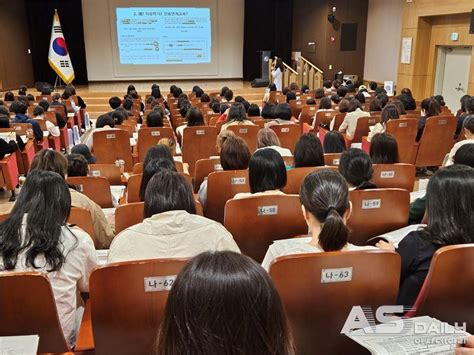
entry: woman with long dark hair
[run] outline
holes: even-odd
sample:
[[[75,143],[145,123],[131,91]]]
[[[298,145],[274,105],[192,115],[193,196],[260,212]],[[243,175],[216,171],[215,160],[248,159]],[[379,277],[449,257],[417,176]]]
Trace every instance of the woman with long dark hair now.
[[[0,226],[0,271],[36,271],[45,273],[49,280],[56,300],[59,318],[66,340],[70,346],[74,345],[76,337],[76,310],[78,302],[77,292],[88,292],[89,276],[92,270],[97,264],[95,251],[93,242],[89,235],[80,230],[69,228],[66,222],[70,213],[71,199],[68,187],[62,176],[56,173],[48,171],[33,171],[28,176],[10,215]]]
[[[294,354],[288,323],[282,303],[274,284],[265,270],[249,257],[228,251],[221,252],[205,252],[192,259],[179,274],[168,296],[164,317],[158,336],[157,355],[186,354],[202,355],[209,354],[243,355],[248,354],[271,355],[287,355]]]

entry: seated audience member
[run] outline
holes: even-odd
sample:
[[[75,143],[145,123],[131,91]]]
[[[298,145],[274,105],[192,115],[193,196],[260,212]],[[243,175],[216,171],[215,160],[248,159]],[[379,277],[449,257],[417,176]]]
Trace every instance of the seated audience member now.
[[[176,168],[173,162],[167,159],[163,158],[157,158],[159,159],[154,159],[149,162],[144,169],[141,182],[140,189],[140,200],[143,201],[145,200],[145,196],[146,188],[149,182],[154,175],[159,172],[165,170],[177,172]]]
[[[115,110],[111,115],[111,116],[114,121],[114,127],[116,127],[122,125],[125,120],[128,120],[128,117],[126,112],[118,109],[119,110]]]
[[[314,91],[315,97],[315,99],[320,100],[325,97],[325,94],[324,89],[320,88],[319,88]]]
[[[324,153],[341,153],[346,150],[346,144],[343,136],[341,132],[337,131],[328,131],[325,136],[323,147]]]
[[[398,96],[398,100],[400,100],[404,106],[406,112],[407,111],[411,111],[416,110],[417,106],[416,107],[416,102],[413,97],[407,94],[404,94],[402,91],[401,95]]]
[[[372,82],[369,83],[368,90],[369,93],[375,93],[375,89],[376,90],[378,86],[377,83],[372,81]]]
[[[445,165],[448,166],[454,164],[454,163],[453,159],[456,153],[459,148],[466,144],[470,144],[474,143],[474,114],[468,116],[464,119],[463,128],[463,132],[466,139],[458,142],[454,145],[450,152],[448,156],[448,159]]]
[[[53,88],[50,84],[45,84],[41,89],[41,96],[47,96],[51,95]]]
[[[148,114],[146,120],[147,127],[163,127],[164,125],[163,121],[163,117],[161,113],[160,112],[156,110],[157,111],[153,111]]]
[[[441,95],[438,95],[434,96],[434,99],[439,103],[440,107],[442,107],[446,106],[446,104],[443,96]]]
[[[114,233],[107,221],[103,211],[99,205],[98,205],[88,197],[74,189],[70,188],[69,190],[71,198],[71,206],[82,208],[88,210],[91,214],[95,237],[99,244],[100,248],[107,249],[114,237]],[[66,157],[57,151],[51,150],[42,150],[36,154],[32,161],[30,168],[30,172],[39,170],[44,171],[51,171],[57,173],[65,179],[67,174],[68,166],[68,161]]]
[[[0,224],[0,271],[13,272],[42,272],[49,280],[55,298],[60,323],[66,340],[69,346],[74,347],[81,313],[76,311],[81,302],[77,297],[79,292],[88,292],[90,272],[97,264],[95,249],[91,238],[83,230],[68,228],[67,221],[71,207],[71,198],[67,185],[62,177],[54,172],[44,171],[31,171],[28,176],[16,202],[8,218]],[[35,290],[31,290],[33,298]]]
[[[109,99],[109,104],[112,109],[112,111],[116,110],[118,108],[122,105],[122,101],[119,97],[115,96]]]
[[[441,108],[438,102],[432,97],[424,99],[421,103],[421,116],[418,123],[418,129],[417,140],[418,142],[421,138],[426,122],[427,119],[431,117],[439,115],[441,112]]]
[[[332,82],[329,80],[324,80],[323,84],[323,88],[326,96],[327,95],[328,95],[332,93]]]
[[[324,155],[322,146],[320,141],[318,137],[313,133],[306,133],[301,136],[296,143],[295,147],[294,156],[295,168],[302,167],[309,167],[324,166]]]
[[[360,93],[358,93],[354,96],[361,104],[365,104],[366,100],[364,94],[359,92]]]
[[[376,124],[375,125],[370,127],[370,131],[367,138],[368,142],[371,142],[372,138],[377,134],[382,133],[384,133],[386,129],[387,122],[393,119],[398,119],[400,115],[398,110],[396,106],[392,104],[388,104],[383,108],[381,116],[381,122]]]
[[[458,149],[453,159],[454,160],[454,164],[460,164],[469,166],[474,168],[474,143],[469,143],[471,144],[465,144]]]
[[[14,101],[11,105],[10,109],[15,113],[15,117],[12,122],[15,123],[28,123],[32,125],[32,127],[36,141],[41,141],[43,138],[43,132],[38,122],[33,119],[29,118],[26,114],[27,110],[27,106],[21,101]]]
[[[472,97],[468,95],[464,95],[461,99],[461,109],[457,112],[456,116],[457,120],[457,124],[456,131],[454,139],[458,139],[460,134],[461,134],[464,121],[466,117],[472,114],[474,114],[474,97]]]
[[[85,102],[84,101],[81,96],[77,95],[75,87],[71,84],[70,84],[66,86],[66,89],[68,89],[70,94],[77,97],[78,105],[80,109],[85,109],[87,106]]]
[[[220,153],[223,145],[226,140],[230,138],[233,138],[237,137],[233,131],[227,130],[223,130],[225,131],[221,131],[217,137],[216,142],[216,150],[219,155]],[[212,156],[214,157],[209,157],[212,158],[220,158],[220,156]]]
[[[398,98],[393,100],[389,103],[395,105],[397,109],[400,116],[405,115],[406,115],[406,113],[404,105]]]
[[[389,100],[389,98],[386,93],[382,92],[375,96],[380,100],[382,104],[382,108],[383,108],[388,104]]]
[[[68,177],[79,177],[88,176],[89,170],[88,163],[84,156],[83,156],[79,154],[70,154],[66,156],[68,161],[68,165],[67,174]]]
[[[264,97],[262,101],[265,103],[268,103],[270,99],[270,93],[273,91],[277,91],[277,88],[275,84],[273,83],[271,84],[270,84],[266,90]]]
[[[394,164],[399,163],[398,144],[395,138],[391,134],[385,133],[379,133],[374,136],[371,143],[370,150],[370,157],[373,164]]]
[[[291,84],[290,82],[289,90],[293,92],[299,91],[299,87],[297,83],[293,82]]]
[[[433,254],[442,246],[472,243],[474,242],[474,216],[471,212],[474,208],[474,169],[463,165],[456,165],[438,170],[430,179],[427,187],[426,206],[428,221],[427,226],[416,231],[409,233],[399,244],[397,249],[390,243],[381,241],[376,245],[382,249],[395,250],[401,255],[401,277],[399,293],[397,304],[410,307],[414,304],[428,272]]]
[[[286,148],[282,148],[278,137],[275,131],[270,128],[264,128],[260,129],[257,135],[257,150],[267,148],[273,149],[279,153],[282,157],[289,157],[293,156],[290,150]]]
[[[79,154],[81,155],[87,160],[88,164],[95,164],[96,162],[96,157],[92,154],[86,144],[78,144],[71,148],[71,154]]]
[[[248,117],[259,117],[260,115],[260,109],[258,105],[256,104],[250,104],[249,108],[247,113]]]
[[[371,160],[368,154],[363,150],[355,148],[351,148],[351,149],[344,151],[341,156],[338,169],[341,174],[346,180],[349,185],[349,190],[357,190],[372,189],[377,187],[371,181],[373,174],[373,168]]]
[[[224,171],[237,170],[246,170],[249,165],[249,161],[251,157],[251,153],[247,144],[243,139],[234,135],[226,138],[222,145],[220,152],[220,162],[221,166]],[[205,205],[206,207],[207,199],[208,180],[206,178],[201,184],[198,194],[198,199],[204,208]]]
[[[4,159],[5,155],[10,154],[14,152],[18,149],[23,150],[25,146],[25,141],[24,143],[22,139],[17,133],[16,136],[16,142],[12,140],[8,142],[6,142],[3,138],[0,142],[0,159]],[[0,114],[0,128],[10,128],[10,121],[8,115]]]
[[[195,203],[191,186],[180,173],[164,170],[154,175],[148,183],[145,193],[144,214],[145,220],[141,223],[128,228],[121,232],[114,240],[110,248],[108,260],[110,262],[159,258],[182,258],[191,257],[208,250],[229,250],[239,252],[239,249],[232,236],[221,224],[203,217],[196,215]]]
[[[360,102],[356,99],[354,99],[349,102],[349,108],[348,112],[345,117],[343,122],[339,128],[339,131],[348,135],[351,140],[353,139],[355,132],[357,124],[358,119],[362,117],[370,117],[370,113],[362,111],[362,107]]]
[[[341,99],[338,105],[339,109],[339,113],[345,113],[349,112],[349,100],[345,99]]]
[[[45,122],[46,127],[50,135],[54,137],[58,137],[60,136],[60,132],[59,127],[55,126],[53,123],[48,120],[47,121],[44,117],[44,109],[40,106],[39,105],[34,108],[33,113],[34,119],[38,119],[46,121]]]
[[[292,114],[290,106],[286,103],[282,103],[277,105],[276,105],[274,109],[274,116],[275,118],[271,121],[265,124],[265,128],[275,124],[293,124],[295,123],[291,120],[292,118]]]
[[[68,112],[66,106],[63,102],[59,101],[61,100],[61,96],[59,93],[55,93],[53,94],[52,95],[52,101],[50,104],[51,107],[63,107],[64,109],[64,113],[66,116]]]
[[[87,145],[87,146],[91,151],[93,148],[93,136],[95,132],[98,132],[104,130],[118,130],[115,126],[115,120],[111,116],[107,114],[102,114],[104,115],[99,116],[96,122],[96,128],[90,130],[81,136],[81,141],[82,143]]]
[[[58,126],[60,129],[65,127],[67,122],[66,121],[59,112],[55,112],[56,122]],[[49,110],[50,105],[48,101],[46,100],[41,100],[37,105],[43,108],[45,112]]]
[[[220,131],[225,130],[230,126],[239,125],[253,125],[252,121],[247,119],[247,115],[244,107],[242,103],[235,102],[230,108],[225,122],[222,126]]]
[[[145,158],[143,162],[143,169],[145,169],[149,162],[153,160],[160,159],[160,158],[168,160],[171,163],[175,166],[175,164],[171,151],[167,145],[158,144],[149,148],[145,156]]]
[[[309,86],[307,85],[302,85],[301,89],[301,93],[306,94],[308,94],[310,90]],[[324,94],[324,91],[323,92]]]
[[[12,102],[15,101],[15,97],[13,92],[9,91],[7,91],[4,95],[4,101],[8,102]]]
[[[329,97],[325,97],[321,99],[319,103],[319,109],[316,111],[318,112],[331,111],[333,111],[332,106],[332,102],[330,98]]]
[[[233,98],[233,91],[229,89],[225,92],[224,96],[224,100],[227,102],[231,102]]]
[[[251,158],[249,162],[249,177],[250,193],[239,193],[233,198],[238,199],[252,196],[269,195],[280,195],[285,194],[280,190],[284,188],[287,182],[287,176],[285,164],[280,154],[273,149],[269,148],[265,148],[256,151]]]
[[[272,103],[266,103],[263,107],[261,112],[261,116],[266,119],[274,119],[275,117],[275,111],[276,105]]]
[[[63,104],[65,100],[66,101],[69,101],[71,105],[71,111],[70,112],[76,113],[80,111],[81,107],[76,105],[72,97],[73,94],[72,93],[70,89],[66,88],[65,89],[61,97]]]
[[[190,107],[185,117],[186,119],[186,125],[182,125],[177,128],[176,130],[177,134],[182,138],[184,134],[184,130],[186,127],[205,126],[204,117],[200,109],[192,107]]]
[[[220,95],[218,96],[224,97],[225,93],[229,90],[229,87],[225,86],[221,88]]]
[[[348,93],[348,90],[346,86],[341,85],[341,86],[338,87],[336,91],[337,95],[342,98],[345,98]]]
[[[304,217],[309,228],[309,236],[305,238],[297,238],[275,241],[269,248],[263,261],[262,265],[265,269],[269,270],[273,261],[278,257],[287,255],[336,251],[348,251],[370,249],[375,249],[370,246],[362,247],[349,244],[349,232],[346,223],[351,213],[351,206],[349,200],[349,193],[347,185],[343,177],[338,172],[327,170],[320,170],[306,176],[300,190],[300,198]]]
[[[183,354],[231,354],[290,355],[294,353],[289,327],[280,297],[271,279],[262,267],[249,257],[230,252],[207,252],[197,256],[188,263],[179,274],[168,297],[163,320],[160,327],[156,355]]]
[[[378,112],[382,111],[382,103],[379,98],[374,97],[369,103],[369,111],[372,112]]]
[[[317,104],[316,100],[311,97],[308,97],[306,100],[306,105],[315,106]]]
[[[296,100],[296,94],[293,92],[289,91],[286,96],[286,103],[290,104],[289,103],[290,101],[295,100]]]
[[[332,103],[332,104],[337,105],[341,102],[341,98],[336,94],[332,95],[331,94],[331,98],[330,96]],[[337,106],[336,109],[338,109]]]

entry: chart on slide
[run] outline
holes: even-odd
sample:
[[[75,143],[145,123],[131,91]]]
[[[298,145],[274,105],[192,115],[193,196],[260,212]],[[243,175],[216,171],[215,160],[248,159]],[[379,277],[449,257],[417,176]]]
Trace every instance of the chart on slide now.
[[[191,64],[210,63],[212,42],[211,35],[211,12],[209,8],[147,8],[116,8],[116,21],[118,42],[120,63],[134,65],[179,64]]]

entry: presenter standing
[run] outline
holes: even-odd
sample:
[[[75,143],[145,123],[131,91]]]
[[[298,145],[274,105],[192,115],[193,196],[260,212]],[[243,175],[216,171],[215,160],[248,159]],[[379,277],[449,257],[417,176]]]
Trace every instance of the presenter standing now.
[[[282,91],[282,86],[283,72],[284,68],[283,66],[283,62],[281,58],[276,58],[276,59],[273,63],[273,67],[271,72],[274,84],[275,84],[277,92],[278,91]]]

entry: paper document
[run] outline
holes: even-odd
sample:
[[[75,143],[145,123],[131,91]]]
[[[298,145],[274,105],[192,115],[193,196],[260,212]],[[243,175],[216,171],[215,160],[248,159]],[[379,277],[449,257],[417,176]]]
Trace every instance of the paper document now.
[[[120,199],[123,195],[125,188],[125,186],[121,185],[112,185],[110,188],[113,199],[113,203],[116,208],[118,204],[118,203]]]
[[[14,336],[0,337],[0,355],[36,355],[38,350],[39,336],[37,335],[31,335],[27,336]]]
[[[416,224],[414,225],[410,225],[406,227],[384,234],[377,236],[377,238],[383,238],[387,240],[392,242],[395,246],[396,247],[398,247],[398,245],[409,233],[417,230],[421,228],[427,226],[423,224]]]
[[[407,319],[399,320],[350,332],[347,336],[369,350],[373,354],[388,354],[392,355],[413,354],[452,354],[457,344],[470,335],[463,330],[455,328],[449,324],[428,316]],[[394,330],[388,332],[389,328]]]
[[[415,191],[410,193],[410,203],[413,203],[416,199],[424,197],[426,195],[426,191],[424,190],[418,190],[420,191]]]

